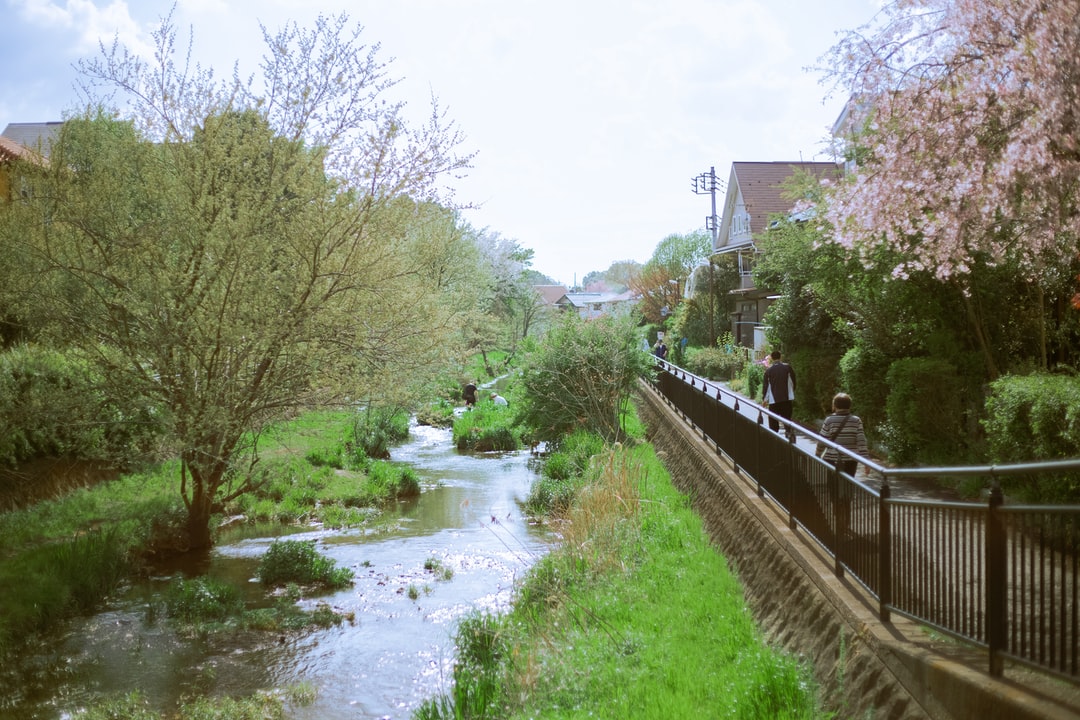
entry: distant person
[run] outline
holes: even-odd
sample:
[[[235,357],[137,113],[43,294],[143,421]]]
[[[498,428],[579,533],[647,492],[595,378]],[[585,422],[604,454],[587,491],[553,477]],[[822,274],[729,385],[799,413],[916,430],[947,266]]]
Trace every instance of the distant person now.
[[[782,360],[782,353],[775,349],[770,356],[770,363],[764,374],[763,391],[763,402],[771,412],[787,420],[791,421],[795,396],[796,380],[793,368],[787,363]],[[779,432],[780,422],[777,418],[769,416],[769,428],[775,432]],[[794,440],[794,432],[789,425],[785,424],[786,433],[789,440]]]
[[[508,406],[508,402],[505,398],[498,394],[492,391],[490,398],[496,406]]]
[[[852,401],[849,395],[842,393],[837,393],[832,400],[832,414],[825,419],[821,429],[821,436],[861,456],[865,457],[869,455],[867,442],[862,421],[858,416],[852,414]],[[854,477],[858,466],[858,461],[840,453],[836,449],[819,442],[817,446],[817,455],[827,462],[834,465],[842,472]]]
[[[668,348],[662,339],[657,342],[655,347],[654,354],[656,357],[662,360],[666,359],[668,352]]]
[[[475,406],[477,399],[477,385],[471,381],[464,386],[463,397],[467,408]]]

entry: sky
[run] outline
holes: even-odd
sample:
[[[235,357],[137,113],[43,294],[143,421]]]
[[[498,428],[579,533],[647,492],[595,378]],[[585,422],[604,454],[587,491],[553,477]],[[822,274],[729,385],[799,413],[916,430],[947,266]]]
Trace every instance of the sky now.
[[[255,70],[265,50],[260,23],[273,32],[290,22],[310,28],[319,15],[347,14],[351,23],[363,25],[362,42],[381,45],[379,55],[400,82],[395,91],[421,121],[429,114],[432,96],[465,137],[461,151],[475,154],[472,170],[455,184],[456,201],[474,206],[461,214],[474,227],[496,233],[534,251],[532,267],[566,286],[622,260],[647,261],[664,237],[704,229],[712,198],[693,193],[692,179],[713,169],[726,182],[732,161],[832,160],[824,139],[847,99],[834,91],[821,68],[823,56],[843,34],[870,21],[881,0],[522,0],[176,0],[173,18],[185,47],[191,30],[193,58],[227,76],[237,62],[245,75]],[[78,106],[76,61],[100,55],[99,44],[117,39],[138,52],[150,48],[150,34],[175,5],[173,0],[0,0],[0,68],[0,124],[59,120]],[[722,189],[716,200],[719,214],[724,200]]]

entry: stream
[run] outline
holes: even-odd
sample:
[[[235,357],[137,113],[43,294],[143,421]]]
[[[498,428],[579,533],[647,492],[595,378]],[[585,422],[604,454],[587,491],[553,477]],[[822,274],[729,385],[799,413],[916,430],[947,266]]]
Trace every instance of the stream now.
[[[205,573],[249,587],[251,602],[265,602],[266,592],[254,579],[260,557],[283,530],[276,526],[253,534],[249,526],[225,535],[201,567],[162,568],[157,575],[122,589],[95,615],[71,621],[22,658],[19,668],[0,671],[0,716],[6,720],[63,719],[98,698],[141,690],[155,711],[169,712],[181,698],[193,696],[246,696],[258,691],[303,686],[316,691],[311,704],[287,703],[287,716],[296,720],[326,720],[368,718],[407,719],[422,701],[449,689],[454,652],[453,636],[460,618],[475,610],[508,610],[515,584],[550,545],[550,531],[529,523],[520,509],[535,476],[528,450],[506,453],[468,453],[456,451],[449,430],[412,424],[409,440],[391,450],[392,460],[412,466],[421,479],[421,497],[387,509],[371,528],[335,531],[310,528],[288,534],[290,539],[315,540],[319,552],[355,572],[355,583],[346,589],[300,600],[309,607],[321,601],[354,618],[330,629],[283,635],[258,632],[191,638],[173,632],[168,622],[149,613],[173,577]],[[424,568],[433,561],[452,572],[446,578]]]

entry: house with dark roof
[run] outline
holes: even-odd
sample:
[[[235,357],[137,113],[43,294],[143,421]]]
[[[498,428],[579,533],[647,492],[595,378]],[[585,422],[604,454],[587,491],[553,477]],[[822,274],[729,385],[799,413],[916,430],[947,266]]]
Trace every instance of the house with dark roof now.
[[[737,296],[731,320],[731,331],[737,344],[761,350],[765,347],[763,318],[775,295],[767,288],[755,288],[751,270],[760,251],[754,242],[765,234],[776,215],[791,215],[794,203],[784,197],[783,183],[798,171],[808,172],[819,178],[840,178],[844,166],[831,162],[734,162],[731,167],[723,210],[713,250],[714,255],[731,254],[735,256],[740,278],[740,286],[734,292]]]

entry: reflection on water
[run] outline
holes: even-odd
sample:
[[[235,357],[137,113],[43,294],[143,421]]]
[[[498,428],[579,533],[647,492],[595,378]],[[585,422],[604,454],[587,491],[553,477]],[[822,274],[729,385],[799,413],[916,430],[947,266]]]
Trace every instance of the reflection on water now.
[[[469,455],[454,450],[449,431],[414,425],[409,442],[391,452],[393,460],[411,464],[421,478],[422,497],[396,505],[372,529],[331,532],[311,528],[290,537],[317,540],[319,551],[356,573],[353,587],[301,602],[327,602],[342,613],[354,613],[354,622],[301,636],[248,633],[220,638],[179,638],[165,622],[155,622],[147,611],[167,584],[168,576],[147,580],[127,589],[101,614],[72,623],[64,633],[48,640],[18,673],[6,669],[0,677],[0,716],[7,718],[62,718],[95,697],[141,689],[158,710],[169,710],[183,695],[236,695],[306,683],[317,689],[314,705],[290,708],[289,717],[305,720],[347,718],[408,718],[418,703],[446,687],[454,654],[452,636],[458,620],[473,609],[505,609],[516,581],[546,548],[546,532],[528,523],[519,509],[534,476],[527,452]],[[269,534],[223,538],[205,566],[193,569],[245,585],[255,600],[266,595],[253,579],[259,559],[280,529]],[[433,558],[453,574],[443,580],[424,567]]]

